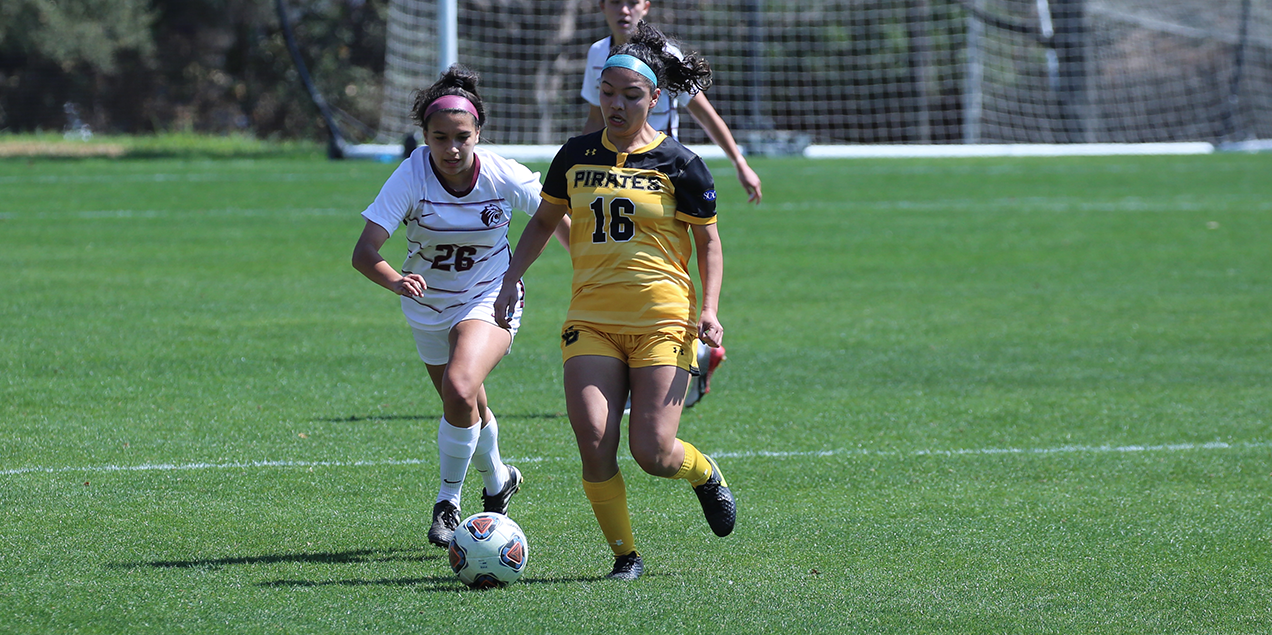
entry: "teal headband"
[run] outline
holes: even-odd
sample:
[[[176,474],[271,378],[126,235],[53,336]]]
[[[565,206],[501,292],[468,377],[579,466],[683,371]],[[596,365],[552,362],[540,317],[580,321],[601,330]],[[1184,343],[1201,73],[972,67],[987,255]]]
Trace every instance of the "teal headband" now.
[[[601,70],[616,67],[631,70],[636,72],[648,79],[655,88],[659,85],[656,75],[649,65],[640,59],[630,55],[624,54],[609,56]]]

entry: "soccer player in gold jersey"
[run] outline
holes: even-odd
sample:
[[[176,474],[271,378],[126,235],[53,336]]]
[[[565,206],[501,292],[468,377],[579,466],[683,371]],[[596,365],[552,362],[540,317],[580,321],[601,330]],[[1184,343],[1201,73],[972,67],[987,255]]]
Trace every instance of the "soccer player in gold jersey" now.
[[[684,106],[706,134],[725,154],[734,165],[738,179],[747,193],[750,201],[758,205],[762,200],[761,180],[748,163],[728,126],[702,90],[678,93],[665,89],[651,109],[648,122],[651,127],[679,140],[679,107]],[[599,7],[609,29],[610,35],[593,43],[589,48],[580,95],[590,105],[583,134],[600,131],[605,125],[600,106],[600,74],[611,50],[626,43],[637,31],[638,27],[651,10],[651,0],[599,0]],[[698,344],[697,348],[697,364],[701,371],[696,377],[691,377],[684,407],[692,407],[710,392],[713,373],[726,358],[725,347],[710,347]],[[683,56],[675,45],[669,45],[668,51],[678,57]]]
[[[697,155],[648,124],[648,114],[665,89],[679,93],[708,86],[711,68],[693,52],[681,58],[668,52],[666,38],[656,29],[642,23],[635,35],[608,58],[601,73],[601,98],[605,129],[568,140],[555,157],[543,187],[541,204],[519,240],[494,308],[497,321],[514,309],[519,298],[517,283],[566,215],[571,218],[570,251],[574,271],[572,299],[562,334],[566,406],[581,456],[583,488],[616,561],[609,577],[632,581],[643,573],[643,561],[635,546],[623,479],[617,460],[625,398],[631,394],[628,446],[638,465],[652,475],[690,482],[714,534],[728,536],[735,524],[734,498],[715,461],[676,437],[689,378],[698,371],[692,345],[695,337],[712,347],[722,346],[723,328],[717,316],[723,261],[716,221],[714,184],[709,170]],[[702,287],[702,307],[687,266],[695,249]]]

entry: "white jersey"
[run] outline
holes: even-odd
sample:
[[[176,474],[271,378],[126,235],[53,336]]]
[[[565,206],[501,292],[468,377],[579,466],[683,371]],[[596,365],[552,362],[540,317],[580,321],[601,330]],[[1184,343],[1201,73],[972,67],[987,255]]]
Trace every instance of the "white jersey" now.
[[[600,89],[601,71],[610,54],[612,37],[607,37],[594,43],[588,51],[584,77],[580,94],[592,106],[600,107]],[[675,94],[664,89],[662,97],[649,114],[648,124],[656,130],[663,132],[674,138],[678,135],[678,107],[687,105],[693,97],[693,93]],[[667,50],[679,58],[683,58],[681,51],[674,47],[669,46]]]
[[[390,176],[373,202],[361,215],[392,234],[400,226],[405,226],[408,254],[402,269],[404,274],[417,273],[425,279],[427,288],[421,297],[401,297],[402,307],[409,324],[422,329],[449,328],[467,303],[500,285],[511,260],[511,253],[507,237],[512,210],[520,210],[531,216],[541,201],[539,175],[520,164],[478,148],[474,150],[475,180],[467,192],[454,192],[440,180],[430,160],[427,145],[415,150]]]

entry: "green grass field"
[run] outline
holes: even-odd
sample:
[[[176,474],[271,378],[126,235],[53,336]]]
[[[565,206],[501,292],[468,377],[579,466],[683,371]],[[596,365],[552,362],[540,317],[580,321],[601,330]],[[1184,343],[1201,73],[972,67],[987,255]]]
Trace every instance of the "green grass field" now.
[[[394,299],[348,266],[362,211],[393,166],[304,160],[0,160],[0,633],[353,632],[400,633],[1267,633],[1272,610],[1272,155],[1216,155],[1191,157],[844,161],[756,160],[767,195],[761,208],[748,207],[727,166],[718,165],[726,272],[722,312],[729,354],[708,397],[682,419],[681,436],[718,458],[740,501],[739,529],[725,540],[711,535],[687,486],[643,475],[630,459],[623,463],[645,576],[631,585],[601,580],[612,561],[583,495],[561,392],[557,332],[568,297],[568,260],[554,247],[530,270],[528,312],[513,352],[487,381],[507,457],[528,479],[511,510],[531,540],[530,564],[521,583],[484,594],[463,589],[425,536],[436,485],[436,421],[441,412]],[[466,512],[478,509],[481,480],[472,474],[465,493]],[[399,263],[405,246],[396,235],[384,251]]]

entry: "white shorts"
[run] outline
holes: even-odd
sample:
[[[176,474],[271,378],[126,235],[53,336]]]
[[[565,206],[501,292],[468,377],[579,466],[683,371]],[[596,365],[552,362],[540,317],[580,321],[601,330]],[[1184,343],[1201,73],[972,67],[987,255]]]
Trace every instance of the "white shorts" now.
[[[449,360],[449,334],[454,325],[467,320],[477,320],[498,326],[494,318],[493,305],[501,289],[501,285],[494,285],[491,291],[477,297],[459,311],[450,325],[443,328],[422,328],[412,323],[411,327],[419,356],[425,364],[436,366],[445,365]],[[517,301],[510,323],[510,335],[514,340],[520,323],[524,301]],[[511,341],[506,354],[511,351]]]

